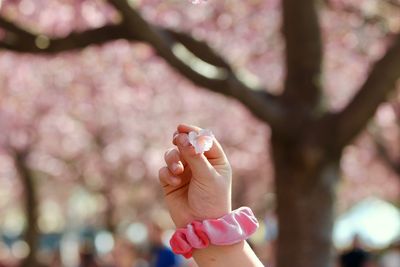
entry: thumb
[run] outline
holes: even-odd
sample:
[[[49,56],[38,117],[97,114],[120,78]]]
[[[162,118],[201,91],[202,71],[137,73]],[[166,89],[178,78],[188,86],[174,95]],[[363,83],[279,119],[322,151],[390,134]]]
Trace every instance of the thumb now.
[[[221,146],[218,141],[214,138],[212,146],[210,150],[205,152],[204,153],[204,154],[207,158],[213,162],[218,162],[219,164],[223,164],[227,162],[227,160],[224,152]],[[199,133],[202,129],[198,127],[186,124],[181,124],[179,125],[178,125],[176,134],[179,133],[186,133],[188,134],[193,131]]]
[[[204,155],[205,154],[198,154],[195,152],[195,148],[191,145],[189,141],[188,134],[184,133],[180,133],[175,136],[176,144],[182,157],[187,163],[191,169],[192,173],[194,177],[203,178],[213,178],[216,173],[215,169]]]

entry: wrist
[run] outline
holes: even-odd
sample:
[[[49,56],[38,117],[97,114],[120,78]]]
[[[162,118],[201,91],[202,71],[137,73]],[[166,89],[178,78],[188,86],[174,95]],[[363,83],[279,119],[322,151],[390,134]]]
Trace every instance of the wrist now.
[[[192,212],[194,218],[191,220],[186,222],[183,226],[184,227],[191,223],[193,221],[200,221],[211,220],[221,218],[226,215],[231,213],[232,212],[232,208],[230,203],[225,204],[227,205],[219,206],[220,207],[215,206],[211,206],[206,208],[201,211],[194,211],[197,210],[201,210],[200,208],[198,209],[195,208]]]
[[[213,219],[217,219],[223,217],[223,216],[232,212],[232,207],[230,202],[225,205],[217,209],[213,207],[205,209],[203,208],[191,208],[183,213],[179,210],[169,208],[172,219],[177,229],[186,227],[189,224],[194,221],[201,221]]]
[[[263,265],[256,256],[246,241],[242,241],[232,245],[225,246],[221,246],[211,245],[205,249],[199,250],[194,251],[193,256],[195,261],[199,267],[218,267],[222,266],[239,267],[247,266],[250,267],[262,267]]]
[[[241,241],[241,242],[231,245],[227,246],[223,246],[211,245],[208,247],[204,249],[199,250],[195,250],[193,254],[193,257],[197,264],[206,266],[210,263],[218,261],[221,257],[228,258],[232,255],[234,254],[241,253],[245,250],[245,247],[247,242],[245,241]],[[214,266],[218,266],[217,262]]]

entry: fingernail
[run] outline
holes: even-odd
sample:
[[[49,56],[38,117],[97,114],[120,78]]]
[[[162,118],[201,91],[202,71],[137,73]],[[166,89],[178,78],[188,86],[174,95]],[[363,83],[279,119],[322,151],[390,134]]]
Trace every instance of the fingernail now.
[[[179,134],[177,133],[176,132],[173,136],[173,143],[177,142],[176,141],[176,137],[177,138]]]
[[[179,171],[180,165],[177,163],[173,163],[172,166],[172,170],[175,174],[176,173]]]
[[[186,135],[180,135],[178,141],[180,145],[184,147],[189,146],[190,142],[189,143],[188,136]]]

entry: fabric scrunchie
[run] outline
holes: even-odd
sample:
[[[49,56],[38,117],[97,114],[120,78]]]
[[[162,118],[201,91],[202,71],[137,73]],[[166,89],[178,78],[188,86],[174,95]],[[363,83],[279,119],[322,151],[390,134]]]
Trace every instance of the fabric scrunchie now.
[[[218,219],[209,219],[202,221],[194,221],[183,228],[177,229],[170,240],[171,247],[174,253],[182,255],[186,258],[192,257],[193,250],[207,248],[210,244],[217,245],[230,245],[235,244],[247,239],[249,237],[257,230],[259,224],[251,209],[247,207],[241,207]]]

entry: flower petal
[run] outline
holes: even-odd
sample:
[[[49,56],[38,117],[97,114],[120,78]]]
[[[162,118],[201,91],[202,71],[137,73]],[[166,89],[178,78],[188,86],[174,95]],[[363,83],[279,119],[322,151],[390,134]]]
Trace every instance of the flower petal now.
[[[189,131],[188,137],[189,141],[192,146],[195,146],[196,140],[198,135],[195,131],[191,131],[190,133]]]
[[[203,129],[198,133],[197,133],[193,131],[189,133],[188,137],[191,144],[195,149],[196,154],[204,153],[206,151],[210,150],[213,144],[213,139],[214,137],[211,131],[207,129]]]

